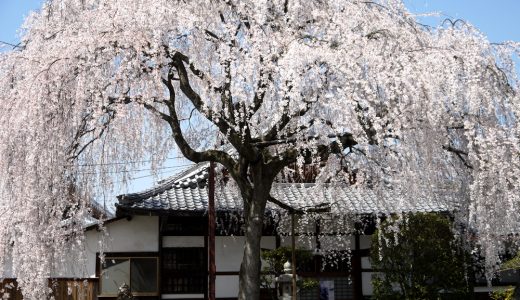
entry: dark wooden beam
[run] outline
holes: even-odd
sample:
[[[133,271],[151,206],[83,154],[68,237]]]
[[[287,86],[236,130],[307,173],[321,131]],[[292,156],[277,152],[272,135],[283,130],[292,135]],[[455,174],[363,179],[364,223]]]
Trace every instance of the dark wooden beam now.
[[[215,284],[216,276],[215,253],[215,230],[216,232],[215,223],[215,179],[214,162],[210,162],[209,173],[209,177],[208,179],[209,183],[208,187],[209,191],[208,200],[208,231],[209,265],[209,300],[215,300]]]

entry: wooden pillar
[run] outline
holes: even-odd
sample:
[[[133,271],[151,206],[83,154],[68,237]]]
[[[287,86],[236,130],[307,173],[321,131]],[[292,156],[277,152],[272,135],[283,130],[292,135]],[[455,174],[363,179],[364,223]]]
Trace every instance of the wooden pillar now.
[[[210,162],[208,183],[209,181],[208,192],[208,227],[209,269],[209,289],[208,296],[209,300],[215,300],[215,284],[216,276],[215,253],[215,189],[215,181],[214,162]]]
[[[297,288],[296,279],[296,251],[295,238],[296,240],[295,233],[295,226],[296,224],[295,213],[291,213],[291,232],[292,240],[291,238],[292,254],[292,300],[296,300],[297,299],[296,286]]]
[[[359,300],[363,299],[362,286],[362,278],[361,261],[360,240],[360,236],[357,232],[355,235],[355,248],[353,254],[351,263],[352,269],[352,279],[354,295],[354,299]]]
[[[158,269],[159,267],[158,274],[158,280],[157,278],[159,285],[159,299],[163,298],[162,297],[162,295],[163,285],[162,287],[163,265],[162,257],[163,249],[163,228],[167,220],[167,217],[161,216],[159,216],[159,221],[158,242]]]

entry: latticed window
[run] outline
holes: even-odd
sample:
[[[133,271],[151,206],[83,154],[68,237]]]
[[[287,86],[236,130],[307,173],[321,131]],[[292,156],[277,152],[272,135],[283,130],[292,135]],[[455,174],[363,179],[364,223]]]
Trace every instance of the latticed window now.
[[[131,294],[138,296],[153,296],[158,295],[159,288],[158,285],[158,257],[134,257],[112,256],[106,256],[105,263],[101,265],[100,284],[101,295],[106,296],[117,296],[119,287],[124,283],[130,286]]]
[[[206,255],[204,249],[205,248],[163,248],[162,255],[162,292],[166,294],[171,293],[203,293],[207,285]]]

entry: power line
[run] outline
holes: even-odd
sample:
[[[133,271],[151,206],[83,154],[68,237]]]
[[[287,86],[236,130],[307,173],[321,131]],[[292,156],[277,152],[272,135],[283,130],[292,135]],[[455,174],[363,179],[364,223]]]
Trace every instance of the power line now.
[[[124,181],[126,180],[115,181],[111,183],[115,184],[121,184],[128,181],[132,181],[134,180],[146,178],[150,177],[154,177],[157,175],[145,175],[143,176],[136,177],[130,178],[131,179]],[[161,175],[163,175],[169,172],[169,171],[165,172],[160,172]],[[94,187],[99,188],[102,187],[99,185]]]
[[[172,171],[177,171],[175,170],[168,170],[166,171],[160,172],[157,174],[145,175],[143,176],[133,177],[127,180],[122,180],[114,181],[110,182],[115,185],[121,184],[127,182],[139,179],[151,177],[154,177],[158,175],[164,175]],[[115,196],[117,196],[117,194],[110,194],[103,197],[106,197],[111,198]],[[101,184],[97,185],[91,186],[94,188],[102,188]],[[175,175],[173,174],[171,175],[167,175],[170,176]],[[189,166],[194,166],[192,165],[186,165]],[[184,169],[188,169],[187,167]]]
[[[176,169],[185,167],[189,166],[193,166],[195,164],[191,163],[193,164],[188,164],[175,166],[165,167],[154,168],[136,169],[127,170],[113,171],[103,172],[101,173],[108,174],[129,173],[134,172],[148,171],[157,170],[172,169]],[[91,172],[87,171],[81,172],[81,171],[78,173],[85,174],[96,174],[99,172]]]
[[[143,163],[150,162],[154,161],[150,159],[148,160],[142,160],[128,161],[114,162],[100,163],[84,164],[80,164],[77,166],[83,167],[96,166],[115,165],[129,164],[136,163]],[[184,156],[177,156],[173,157],[169,157],[164,160],[167,160],[186,159]],[[74,166],[72,165],[67,165],[70,166]]]

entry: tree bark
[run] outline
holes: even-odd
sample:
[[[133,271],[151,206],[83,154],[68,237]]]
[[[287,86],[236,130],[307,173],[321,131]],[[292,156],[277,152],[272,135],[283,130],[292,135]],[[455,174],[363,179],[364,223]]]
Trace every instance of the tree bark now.
[[[245,239],[243,260],[241,264],[239,282],[239,291],[238,300],[258,300],[260,296],[261,255],[261,247],[260,247],[266,203],[269,195],[274,178],[263,173],[260,167],[252,170],[252,174],[254,186],[250,193],[242,193],[244,198]]]

